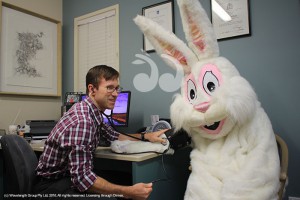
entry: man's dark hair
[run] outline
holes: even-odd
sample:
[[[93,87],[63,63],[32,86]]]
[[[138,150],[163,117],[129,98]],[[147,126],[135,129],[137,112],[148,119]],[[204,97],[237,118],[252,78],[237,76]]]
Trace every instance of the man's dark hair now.
[[[87,96],[89,92],[88,89],[88,85],[91,84],[96,88],[98,88],[100,81],[103,77],[107,82],[107,80],[111,80],[118,79],[119,77],[119,72],[117,71],[113,68],[109,66],[105,65],[99,65],[92,67],[88,72],[86,76],[86,92]]]

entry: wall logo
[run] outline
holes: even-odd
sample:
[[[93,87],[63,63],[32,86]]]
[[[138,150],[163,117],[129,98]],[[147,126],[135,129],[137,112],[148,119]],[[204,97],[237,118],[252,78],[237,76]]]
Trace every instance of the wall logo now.
[[[161,89],[166,92],[172,92],[176,91],[181,87],[181,83],[183,76],[183,70],[178,61],[165,54],[161,55],[162,58],[167,62],[171,62],[174,64],[172,65],[176,67],[176,73],[175,75],[168,73],[167,73],[160,75],[159,74],[158,68],[156,64],[150,57],[151,56],[143,51],[141,51],[145,54],[135,54],[136,60],[133,61],[132,64],[137,65],[148,64],[149,67],[150,65],[150,74],[142,73],[137,74],[134,78],[133,81],[134,86],[138,91],[143,92],[148,92],[154,89],[157,85],[158,84]]]

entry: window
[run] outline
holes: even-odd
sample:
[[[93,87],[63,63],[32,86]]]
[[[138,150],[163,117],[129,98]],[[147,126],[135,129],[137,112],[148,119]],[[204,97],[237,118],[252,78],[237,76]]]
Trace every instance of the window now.
[[[103,9],[97,11],[74,19],[74,91],[79,92],[85,92],[86,88],[85,83],[85,77],[88,70],[92,67],[96,65],[105,64],[115,68],[119,72],[119,21],[119,9],[118,4],[110,7]]]

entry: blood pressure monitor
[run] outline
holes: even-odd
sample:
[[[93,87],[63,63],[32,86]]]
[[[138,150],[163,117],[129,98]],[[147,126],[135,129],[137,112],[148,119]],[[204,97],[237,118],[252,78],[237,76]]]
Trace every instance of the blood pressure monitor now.
[[[170,143],[171,148],[175,150],[185,147],[191,144],[191,139],[187,133],[182,129],[179,130],[175,132],[171,125],[167,121],[161,120],[160,120],[153,125],[150,130],[151,132],[155,132],[164,129],[169,129],[164,133],[169,141]]]
[[[170,124],[166,121],[162,120],[161,120],[157,122],[152,126],[152,132],[154,132],[165,129],[170,129],[172,128]]]

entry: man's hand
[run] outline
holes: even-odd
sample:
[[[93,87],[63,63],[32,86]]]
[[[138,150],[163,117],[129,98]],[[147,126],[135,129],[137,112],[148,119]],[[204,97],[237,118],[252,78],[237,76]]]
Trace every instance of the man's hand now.
[[[146,183],[138,183],[130,187],[130,190],[127,192],[129,192],[126,196],[125,194],[125,198],[130,198],[136,200],[146,200],[148,198],[152,191],[152,183],[144,184]]]
[[[96,181],[94,183],[87,191],[87,192],[96,194],[117,194],[124,195],[125,198],[127,198],[135,200],[146,200],[149,196],[152,191],[152,183],[146,183],[148,184],[142,183],[138,183],[132,186],[126,186],[118,185],[111,183],[104,179],[100,177],[97,177]]]
[[[160,137],[165,132],[169,129],[164,129],[159,131],[147,133],[144,135],[145,139],[146,139],[151,142],[156,143],[154,142],[160,143],[164,143],[165,141],[166,140]]]

